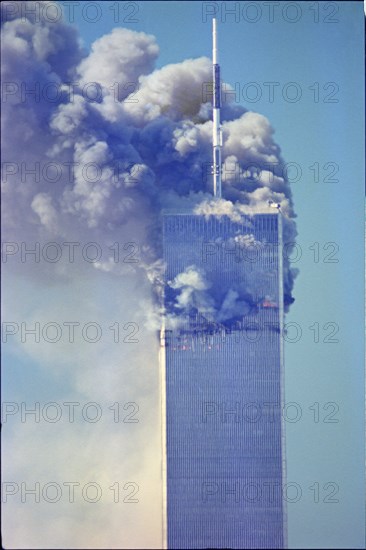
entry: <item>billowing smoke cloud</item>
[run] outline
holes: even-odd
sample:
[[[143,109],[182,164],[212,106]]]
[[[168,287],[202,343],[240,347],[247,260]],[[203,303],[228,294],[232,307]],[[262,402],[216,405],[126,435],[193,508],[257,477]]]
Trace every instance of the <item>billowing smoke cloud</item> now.
[[[94,82],[99,82],[104,89],[115,92],[115,96],[121,101],[131,94],[131,85],[135,85],[140,76],[151,73],[154,67],[154,62],[159,52],[159,49],[152,36],[122,28],[115,28],[111,33],[102,37],[94,42],[91,53],[80,63],[77,73],[80,77],[81,86]]]
[[[74,346],[24,344],[14,355],[24,355],[57,380],[66,379],[71,393],[66,400],[120,400],[122,387],[128,402],[135,391],[147,411],[156,405],[157,383],[151,352],[157,356],[156,330],[160,325],[162,308],[159,298],[164,278],[160,216],[162,209],[188,210],[207,216],[226,216],[238,222],[244,214],[266,210],[268,199],[280,203],[284,221],[284,242],[293,242],[296,234],[290,187],[281,169],[284,162],[267,118],[227,102],[222,109],[224,147],[223,199],[213,201],[210,176],[212,134],[210,85],[212,65],[208,58],[190,59],[153,70],[159,50],[154,36],[119,28],[95,41],[89,54],[82,49],[76,29],[60,21],[52,22],[36,9],[39,19],[31,14],[31,7],[52,2],[28,2],[21,19],[14,2],[2,2],[3,156],[3,240],[29,245],[53,242],[65,251],[64,243],[97,243],[103,253],[93,261],[52,261],[23,265],[12,249],[4,278],[18,285],[9,298],[14,320],[27,321],[73,320],[72,312],[79,311],[83,321],[98,319],[108,327],[115,318],[139,322],[141,347],[120,351],[109,344]],[[172,320],[194,308],[208,319],[224,322],[247,312],[252,304],[247,287],[224,288],[219,296],[215,296],[202,268],[192,264],[165,285],[176,297],[169,312]],[[114,527],[109,522],[109,509],[99,514],[101,525],[91,537],[101,537],[99,541],[84,538],[94,527],[82,510],[71,532],[75,545],[122,547],[115,530],[129,530],[128,524],[120,525],[120,511]],[[154,415],[147,415],[142,435],[128,464],[155,464],[158,445],[152,441]],[[144,509],[135,525],[151,524],[147,539],[137,539],[133,527],[128,531],[126,547],[149,545],[156,521],[151,515],[156,492],[147,486]],[[92,443],[83,452],[86,465],[101,447],[109,448],[111,440],[128,443],[117,424],[112,431],[96,424]],[[21,434],[15,445],[33,466],[39,459],[36,450],[45,443],[38,433],[29,433],[26,447]],[[50,462],[49,481],[68,465],[67,442],[69,434],[65,433],[65,448]],[[43,523],[35,530],[23,523],[15,526],[25,539],[39,545],[38,534],[45,532]],[[285,298],[290,304],[294,274],[285,260]],[[247,235],[238,236],[242,248],[256,243],[249,226]],[[113,472],[117,472],[122,450],[114,458],[104,458]],[[18,480],[20,470],[10,464],[10,472]],[[55,523],[49,523],[49,538],[53,541]],[[89,468],[90,480],[98,469],[92,462]],[[112,535],[104,531],[106,524],[111,525]],[[26,453],[34,447],[33,461]],[[81,516],[86,525],[77,530]]]
[[[53,187],[29,175],[20,185],[18,176],[6,176],[5,193],[13,217],[9,224],[15,226],[17,216],[34,230],[41,226],[45,233],[62,238],[75,231],[109,243],[123,229],[126,234],[137,235],[141,242],[142,264],[150,277],[161,275],[159,215],[163,208],[191,208],[204,215],[225,215],[238,221],[242,214],[266,211],[268,199],[280,203],[284,218],[285,242],[294,241],[295,232],[294,215],[290,188],[282,169],[284,163],[278,146],[273,139],[273,131],[266,117],[227,102],[222,110],[224,147],[223,200],[212,201],[210,172],[211,158],[211,106],[209,88],[211,77],[211,62],[208,58],[191,59],[154,70],[154,62],[159,52],[154,36],[119,28],[95,41],[88,56],[81,52],[76,34],[66,24],[43,21],[35,25],[29,17],[25,22],[14,19],[3,24],[4,81],[15,83],[16,92],[10,87],[5,109],[4,124],[6,133],[5,156],[11,162],[15,147],[26,164],[54,162],[71,168]],[[285,302],[290,304],[294,275],[285,259]],[[57,101],[49,101],[44,95],[51,85],[57,85],[60,91]],[[40,87],[40,98],[23,94],[22,81],[29,88]],[[110,261],[101,261],[95,267],[110,270],[113,266]],[[70,78],[77,82],[70,91]]]
[[[174,321],[183,312],[188,315],[192,309],[196,310],[207,318],[212,320],[215,314],[214,303],[213,297],[210,294],[210,283],[205,280],[205,274],[193,265],[186,268],[185,271],[177,275],[174,280],[168,282],[168,286],[173,290],[178,291],[176,299],[170,315],[170,321]]]

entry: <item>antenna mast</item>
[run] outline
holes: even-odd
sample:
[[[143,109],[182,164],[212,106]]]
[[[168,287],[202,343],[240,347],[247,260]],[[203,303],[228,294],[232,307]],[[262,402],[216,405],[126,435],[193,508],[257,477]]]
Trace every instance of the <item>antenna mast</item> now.
[[[221,183],[221,156],[222,136],[220,120],[221,93],[220,74],[220,67],[218,63],[217,38],[217,22],[216,18],[213,18],[213,26],[212,30],[213,36],[213,188],[215,197],[221,198],[222,194]]]

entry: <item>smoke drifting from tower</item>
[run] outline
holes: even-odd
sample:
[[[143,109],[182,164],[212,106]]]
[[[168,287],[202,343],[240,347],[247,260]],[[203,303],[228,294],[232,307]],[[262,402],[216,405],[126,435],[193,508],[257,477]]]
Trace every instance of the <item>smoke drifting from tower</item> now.
[[[213,69],[211,60],[204,57],[153,69],[159,50],[154,36],[118,27],[95,41],[87,55],[80,48],[76,31],[64,22],[35,21],[30,9],[26,13],[27,33],[23,22],[8,9],[2,23],[3,55],[3,81],[16,83],[3,108],[3,118],[7,139],[4,143],[3,158],[11,163],[17,150],[17,163],[32,166],[52,162],[61,166],[74,165],[72,179],[65,170],[56,185],[51,185],[29,173],[22,182],[16,174],[7,174],[3,198],[7,214],[4,220],[4,238],[21,241],[23,237],[46,238],[56,242],[74,239],[99,242],[106,247],[122,239],[138,242],[141,254],[137,267],[152,281],[158,281],[164,267],[162,263],[160,214],[164,209],[190,210],[208,217],[226,216],[238,220],[242,215],[268,210],[269,199],[280,204],[283,217],[285,243],[294,242],[296,233],[290,186],[282,168],[284,164],[279,146],[273,141],[273,130],[266,118],[231,102],[220,105],[220,71],[217,54],[216,25],[214,21]],[[229,303],[235,310],[247,299],[245,293],[233,300],[236,290],[228,289],[222,303],[214,305],[212,310],[229,314]],[[39,98],[21,95],[24,81],[28,88],[43,90],[52,85],[61,91],[54,101],[49,101],[44,93]],[[284,282],[285,304],[290,304],[295,273],[285,255],[284,264]],[[94,267],[120,276],[122,267],[103,257]],[[101,91],[96,100],[85,95],[85,85],[91,82]],[[207,167],[212,165],[212,144],[214,151],[214,169],[215,195],[213,199],[211,178],[207,178]],[[85,167],[91,164],[98,166],[97,177],[85,177]],[[203,92],[212,81],[213,70],[214,93],[206,97]],[[229,168],[221,182],[221,168],[235,166],[235,175]],[[76,83],[72,95],[68,92],[70,79]],[[132,89],[125,84],[134,80],[137,85]],[[205,296],[209,296],[210,290],[204,289]]]

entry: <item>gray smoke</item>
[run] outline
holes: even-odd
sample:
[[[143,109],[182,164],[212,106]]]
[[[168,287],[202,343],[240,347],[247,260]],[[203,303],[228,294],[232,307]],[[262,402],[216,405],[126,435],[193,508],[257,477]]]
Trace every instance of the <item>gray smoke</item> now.
[[[160,214],[163,209],[189,209],[206,216],[226,216],[239,221],[242,214],[265,211],[269,199],[280,204],[284,219],[284,242],[294,242],[296,233],[290,186],[281,169],[284,163],[279,146],[274,141],[272,128],[266,117],[227,102],[222,109],[224,175],[222,200],[213,201],[211,190],[211,97],[208,91],[212,66],[209,58],[190,59],[155,70],[153,65],[160,51],[153,35],[118,28],[95,41],[89,54],[81,49],[76,31],[64,23],[36,22],[28,15],[26,21],[11,17],[2,23],[3,82],[12,83],[3,108],[3,157],[9,164],[3,182],[5,237],[18,240],[24,235],[61,242],[67,238],[82,237],[87,241],[98,241],[106,247],[119,240],[138,242],[141,256],[137,269],[157,287],[161,281],[164,268],[162,261]],[[198,304],[202,311],[216,313],[220,320],[236,314],[245,303],[245,296],[230,288],[219,305],[204,282],[204,274],[194,273],[193,268],[171,283],[172,288],[182,288],[179,305]],[[65,168],[57,182],[52,184],[43,176],[12,174],[11,162],[28,166],[54,163]],[[284,291],[287,306],[293,300],[291,295],[295,273],[285,258]],[[93,266],[120,276],[121,266],[104,257]],[[40,90],[38,97],[24,94],[24,86],[30,90]],[[47,95],[54,87],[60,92],[51,101]],[[160,303],[153,315],[159,315]]]

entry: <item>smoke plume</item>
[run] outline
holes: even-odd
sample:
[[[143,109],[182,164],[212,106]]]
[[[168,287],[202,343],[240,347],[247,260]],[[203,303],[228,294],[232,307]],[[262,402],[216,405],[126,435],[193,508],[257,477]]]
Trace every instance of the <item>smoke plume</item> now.
[[[8,423],[3,436],[11,441],[12,459],[5,462],[7,478],[17,482],[52,481],[104,482],[105,496],[116,481],[137,480],[143,496],[137,510],[123,504],[95,503],[63,503],[25,505],[11,498],[5,510],[8,547],[49,547],[54,546],[84,548],[161,547],[159,494],[161,489],[158,377],[156,329],[160,327],[162,310],[161,294],[172,298],[168,312],[173,323],[194,309],[211,321],[225,323],[250,311],[255,305],[247,285],[223,288],[216,294],[202,266],[188,264],[180,274],[165,282],[161,230],[161,212],[165,209],[186,210],[208,217],[226,217],[239,222],[246,213],[268,211],[268,199],[281,204],[285,242],[293,242],[296,234],[290,187],[281,169],[283,160],[268,119],[231,102],[223,104],[223,199],[214,201],[211,189],[212,123],[211,60],[203,57],[154,69],[159,50],[154,35],[118,28],[95,41],[88,53],[81,46],[77,30],[62,21],[50,21],[40,8],[53,2],[2,2],[2,76],[3,84],[2,141],[3,239],[6,243],[3,283],[5,287],[4,310],[15,324],[77,323],[98,322],[103,329],[103,338],[94,344],[83,341],[35,342],[32,336],[21,342],[19,335],[9,338],[11,372],[18,373],[7,397],[15,401],[102,402],[104,422],[88,424],[79,419],[74,425],[22,423],[15,431]],[[142,422],[131,431],[122,423],[109,422],[113,402],[138,402]],[[294,274],[285,258],[284,285],[286,304],[291,302]],[[246,235],[237,235],[228,246],[238,243],[243,251],[257,243],[249,225]],[[138,330],[137,338],[124,339],[131,329]],[[123,335],[117,342],[115,329],[117,324]],[[63,251],[58,262],[52,258]]]
[[[89,54],[81,50],[76,31],[63,22],[33,21],[31,14],[24,20],[11,16],[2,24],[3,64],[3,80],[8,86],[3,116],[4,140],[3,157],[7,162],[3,188],[6,237],[19,240],[21,233],[58,242],[78,235],[89,241],[96,240],[107,247],[123,234],[130,241],[138,241],[141,257],[137,267],[154,283],[160,281],[163,271],[161,242],[160,215],[163,209],[189,209],[206,216],[226,216],[239,222],[242,214],[267,211],[269,199],[280,204],[284,220],[284,242],[293,242],[296,234],[290,186],[280,167],[284,165],[279,146],[274,142],[272,126],[265,117],[232,103],[226,103],[222,110],[223,140],[223,198],[217,202],[212,199],[210,170],[211,160],[212,109],[209,88],[212,67],[210,59],[203,57],[153,69],[160,50],[153,35],[118,28],[95,41]],[[181,294],[180,301],[207,300],[207,309],[214,308],[209,288],[200,288],[199,277],[196,273],[196,287]],[[291,303],[294,274],[285,258],[285,303]],[[95,268],[120,274],[122,267],[105,257],[94,264]],[[232,291],[216,309],[229,315],[230,304],[237,303]],[[19,173],[19,166],[33,169],[37,162],[40,166],[40,176]],[[50,183],[52,164],[63,168],[56,183]],[[48,180],[41,169],[48,165]],[[194,277],[189,270],[181,278]],[[4,14],[7,2],[2,2]],[[184,284],[176,280],[172,285]]]

